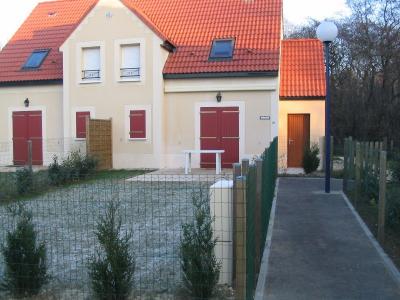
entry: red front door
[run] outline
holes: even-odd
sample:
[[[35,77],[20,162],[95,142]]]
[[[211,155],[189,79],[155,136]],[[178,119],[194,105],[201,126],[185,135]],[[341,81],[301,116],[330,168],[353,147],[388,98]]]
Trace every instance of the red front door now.
[[[239,161],[239,107],[203,107],[200,111],[200,125],[201,129],[200,132],[200,144],[201,150],[226,150],[222,155],[222,167],[227,168],[231,168],[233,164]],[[215,168],[215,154],[201,154],[201,168]]]
[[[43,165],[42,134],[42,111],[23,111],[21,112],[13,112],[12,119],[13,117],[13,161],[15,165],[25,165],[28,161],[28,141],[31,140],[32,142],[32,164],[37,165]]]

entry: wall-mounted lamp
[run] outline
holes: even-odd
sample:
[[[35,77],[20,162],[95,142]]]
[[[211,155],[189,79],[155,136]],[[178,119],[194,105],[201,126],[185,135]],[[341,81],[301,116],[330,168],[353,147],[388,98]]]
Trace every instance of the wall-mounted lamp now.
[[[28,98],[26,98],[24,102],[25,107],[29,107],[29,105],[30,103]]]
[[[216,96],[216,98],[217,102],[221,102],[222,98],[222,96],[221,92],[218,92]]]

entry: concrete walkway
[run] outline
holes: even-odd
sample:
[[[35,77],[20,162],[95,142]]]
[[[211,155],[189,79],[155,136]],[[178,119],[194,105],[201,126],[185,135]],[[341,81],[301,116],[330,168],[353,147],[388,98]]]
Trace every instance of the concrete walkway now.
[[[385,260],[385,254],[379,251],[367,234],[341,193],[341,181],[333,180],[333,192],[330,196],[323,193],[323,179],[287,178],[280,178],[275,217],[272,234],[272,240],[266,272],[265,290],[262,299],[283,299],[400,299],[400,284],[397,270],[392,267],[390,260]]]

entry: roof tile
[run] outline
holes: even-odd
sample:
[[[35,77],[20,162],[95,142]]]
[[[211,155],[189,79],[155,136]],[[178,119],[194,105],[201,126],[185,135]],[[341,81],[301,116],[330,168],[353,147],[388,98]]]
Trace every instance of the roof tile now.
[[[57,1],[39,3],[0,53],[0,82],[30,81],[33,80],[57,80],[63,78],[62,54],[58,49],[84,17],[99,0],[61,0]],[[35,70],[21,70],[24,64],[33,51],[38,49],[50,49],[50,52],[39,69]]]
[[[280,98],[300,98],[308,97],[317,98],[326,96],[326,89],[323,50],[323,45],[318,39],[290,39],[282,41],[281,63],[280,72]]]

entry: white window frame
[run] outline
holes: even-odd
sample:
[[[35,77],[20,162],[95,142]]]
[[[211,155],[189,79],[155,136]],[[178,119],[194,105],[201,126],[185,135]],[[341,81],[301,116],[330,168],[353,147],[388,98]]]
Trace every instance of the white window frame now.
[[[86,42],[78,43],[77,46],[76,53],[77,71],[76,75],[78,84],[87,84],[100,83],[104,82],[106,77],[105,62],[105,42],[103,41],[93,41],[91,42]],[[82,77],[82,72],[83,52],[84,48],[94,48],[99,46],[100,50],[100,77],[99,79],[87,80],[83,80]]]
[[[151,105],[125,105],[125,111],[124,109],[125,119],[125,136],[127,141],[143,141],[149,143],[151,142],[152,124],[151,119],[152,121],[152,114]],[[146,116],[146,137],[144,138],[131,138],[130,135],[130,111],[132,111],[133,110],[145,110]]]
[[[114,54],[115,59],[114,64],[114,68],[115,80],[118,82],[144,82],[145,80],[145,38],[132,38],[130,39],[123,39],[115,40],[114,49]],[[130,45],[139,45],[140,65],[140,76],[137,78],[121,78],[120,73],[122,58],[122,51],[121,50],[122,46],[127,46]]]
[[[93,107],[73,107],[72,110],[71,121],[73,136],[76,141],[84,141],[87,139],[85,138],[78,138],[76,135],[76,113],[79,112],[90,112],[90,118],[95,118],[95,108]]]

